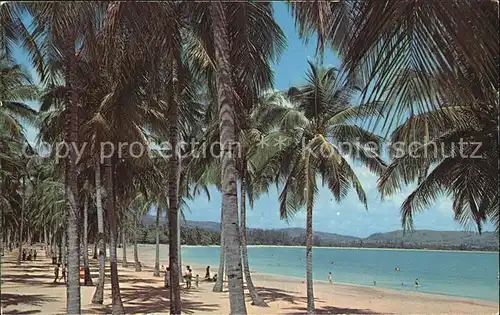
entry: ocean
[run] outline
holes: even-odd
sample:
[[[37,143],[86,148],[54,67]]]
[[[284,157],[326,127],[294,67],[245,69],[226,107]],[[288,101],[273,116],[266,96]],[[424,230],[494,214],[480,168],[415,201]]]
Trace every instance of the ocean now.
[[[497,277],[499,262],[499,254],[484,252],[462,252],[362,249],[313,248],[313,279],[318,280],[328,280],[328,272],[332,272],[333,282],[369,286],[373,286],[376,280],[376,286],[399,290],[415,290],[414,282],[418,277],[419,285],[418,292],[434,293],[492,301],[499,301],[499,281]],[[305,249],[297,247],[248,247],[250,270],[254,272],[305,278]],[[195,247],[183,246],[182,251],[182,260],[199,264],[216,266],[219,262],[219,247]],[[215,268],[211,272],[218,272]]]

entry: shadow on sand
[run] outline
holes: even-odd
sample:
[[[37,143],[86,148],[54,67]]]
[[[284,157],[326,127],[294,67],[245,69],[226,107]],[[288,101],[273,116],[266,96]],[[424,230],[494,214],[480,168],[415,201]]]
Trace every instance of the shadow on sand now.
[[[266,302],[270,302],[281,301],[289,303],[293,305],[299,304],[303,305],[307,303],[307,298],[304,296],[297,296],[298,293],[279,289],[262,287],[257,287],[258,293]],[[317,307],[315,311],[316,314],[377,314],[371,310],[367,309],[345,308],[336,307],[332,306],[326,306],[324,307]],[[287,308],[291,311],[287,315],[292,315],[307,314],[307,308],[302,306],[298,307]],[[315,298],[315,302],[325,302],[321,300],[316,298]]]
[[[342,308],[330,306],[326,306],[324,307],[316,307],[315,312],[315,314],[379,314],[367,309],[346,308]],[[287,313],[287,315],[292,315],[307,314],[307,308],[305,307],[301,307],[300,308],[296,308],[293,312]]]
[[[36,307],[39,307],[46,303],[56,301],[56,299],[42,294],[30,294],[32,295],[3,293],[1,297],[1,305],[4,309],[10,306],[23,305],[28,305]],[[39,310],[34,310],[19,312],[21,311],[15,310],[10,310],[5,313],[8,314],[30,314],[39,313]]]
[[[156,286],[147,286],[137,285],[130,288],[123,288],[120,290],[125,313],[134,314],[143,313],[168,313],[170,305],[169,296],[169,292],[164,288]],[[183,313],[190,314],[197,312],[209,312],[219,309],[219,304],[211,304],[194,301],[188,298],[191,292],[184,290],[181,291],[182,307]],[[85,309],[86,311],[95,312],[102,312],[111,313],[111,305],[104,306],[97,306]],[[120,282],[122,281],[120,276]]]

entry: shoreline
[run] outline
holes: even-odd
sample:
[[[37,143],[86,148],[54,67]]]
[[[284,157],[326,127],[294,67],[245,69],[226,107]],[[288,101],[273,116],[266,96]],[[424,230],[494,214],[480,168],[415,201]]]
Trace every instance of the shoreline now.
[[[314,289],[316,309],[316,314],[405,314],[414,313],[416,309],[421,314],[496,314],[498,310],[498,302],[487,301],[422,292],[402,291],[387,288],[338,283],[331,284],[323,280],[314,280]],[[21,266],[16,265],[16,253],[11,253],[2,260],[2,309],[7,314],[66,314],[66,286],[62,283],[53,283],[53,264],[40,252],[40,260],[22,262]],[[170,300],[168,292],[163,285],[163,277],[153,277],[153,268],[155,260],[154,246],[144,246],[139,247],[139,258],[143,266],[143,270],[135,273],[133,260],[128,260],[128,267],[123,267],[121,259],[122,250],[117,250],[120,288],[125,313],[168,313]],[[259,295],[268,303],[269,307],[264,309],[251,304],[251,297],[245,291],[245,297],[248,314],[273,314],[292,315],[305,314],[307,309],[305,279],[294,277],[252,272],[252,277]],[[193,283],[193,288],[187,289],[181,284],[181,295],[183,314],[205,314],[209,315],[230,314],[229,299],[226,281],[222,293],[212,292],[213,282],[207,282],[200,279],[199,287]],[[111,314],[111,285],[109,277],[109,260],[107,266],[103,306],[90,303],[96,286],[81,286],[82,313]],[[206,266],[198,264],[194,259],[184,261],[183,266],[191,265],[194,272],[203,275]],[[93,280],[96,281],[98,276],[98,260],[90,259],[90,267]],[[165,265],[167,250],[161,247],[160,265]],[[127,256],[133,253],[132,247],[127,245]],[[212,275],[217,268],[211,265]]]
[[[423,295],[423,297],[440,297],[444,298],[455,299],[458,301],[468,300],[472,302],[489,303],[500,303],[499,301],[455,295],[423,291],[409,290],[404,289],[400,290],[391,288],[366,285],[352,283],[340,282],[335,281],[331,284],[325,280],[321,280],[313,279],[313,283],[338,286],[353,289],[357,288],[372,289],[378,290],[390,294],[394,294],[401,293],[419,296]],[[251,270],[252,280],[254,276],[261,278],[274,278],[278,280],[298,281],[305,282],[304,278],[293,276],[278,274],[273,274],[256,271]],[[182,263],[183,266],[188,266],[195,267],[199,269],[203,269],[206,266],[194,261],[187,261]],[[219,269],[217,265],[211,266],[211,270],[215,270]]]
[[[355,287],[384,290],[387,290],[393,293],[396,292],[400,293],[403,292],[411,294],[421,294],[433,296],[440,296],[446,298],[452,298],[460,300],[462,299],[466,299],[471,301],[484,302],[500,303],[500,300],[494,300],[490,299],[466,296],[437,292],[433,292],[425,291],[425,289],[413,290],[414,286],[412,285],[399,289],[381,286],[376,286],[345,282],[338,282],[334,281],[334,285],[339,285],[347,287]],[[305,278],[282,274],[273,274],[259,271],[252,268],[250,273],[253,275],[265,277],[273,277],[297,281],[305,281]],[[182,265],[196,266],[198,268],[205,268],[205,265],[193,260],[183,260]],[[194,245],[183,245],[183,247],[197,248],[208,247],[220,247],[217,245],[204,246]],[[247,247],[272,247],[277,248],[282,247],[286,248],[291,246],[269,246],[256,245]],[[218,269],[218,264],[216,265],[210,265],[212,273],[216,273]],[[313,279],[313,283],[321,283],[328,284],[328,281],[317,279]],[[292,246],[295,248],[306,248],[301,246]],[[359,248],[349,248],[349,250],[354,250]],[[154,262],[152,262],[153,266]]]
[[[495,254],[499,254],[499,251],[481,250],[476,251],[472,250],[459,250],[437,249],[417,249],[395,248],[390,248],[368,247],[333,247],[313,246],[313,248],[332,249],[362,250],[383,250],[406,251],[413,251],[436,252],[445,252],[468,253],[476,253]],[[279,248],[305,248],[305,246],[293,245],[288,246],[284,245],[247,245],[247,248],[258,248],[262,247]],[[220,247],[220,245],[181,245],[184,247]],[[143,245],[155,245],[153,244],[140,244]],[[167,244],[161,244],[164,245],[169,245]]]

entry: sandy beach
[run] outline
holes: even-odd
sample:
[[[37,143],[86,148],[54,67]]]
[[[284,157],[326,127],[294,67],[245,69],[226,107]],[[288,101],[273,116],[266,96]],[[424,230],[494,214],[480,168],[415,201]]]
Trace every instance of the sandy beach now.
[[[441,295],[339,284],[331,284],[321,281],[315,281],[316,310],[318,314],[451,314],[496,314],[498,310],[498,303]],[[1,305],[4,314],[65,314],[66,293],[65,284],[53,284],[53,267],[40,251],[38,261],[24,261],[20,267],[15,265],[15,252],[5,254],[2,261]],[[163,277],[153,277],[154,251],[145,250],[139,253],[143,266],[143,272],[135,272],[132,264],[127,268],[119,267],[121,293],[126,313],[168,313],[169,307],[168,291],[163,288]],[[251,305],[250,297],[247,296],[247,308],[249,314],[304,314],[306,310],[306,294],[303,280],[289,277],[252,273],[254,282],[260,294],[269,305],[268,309]],[[197,289],[194,285],[190,290],[183,288],[181,294],[184,314],[229,314],[228,292],[216,293],[212,292],[213,283],[202,281]],[[81,291],[82,313],[111,313],[111,291],[109,278],[106,279],[104,305],[91,305],[91,299],[95,288],[82,286]],[[194,274],[204,275],[204,267],[193,262],[183,262],[192,266]],[[98,272],[97,261],[91,259],[91,274],[96,281]],[[132,257],[132,248],[127,251],[128,257]],[[212,266],[213,271],[217,270],[216,266]],[[121,248],[117,253],[121,257]]]

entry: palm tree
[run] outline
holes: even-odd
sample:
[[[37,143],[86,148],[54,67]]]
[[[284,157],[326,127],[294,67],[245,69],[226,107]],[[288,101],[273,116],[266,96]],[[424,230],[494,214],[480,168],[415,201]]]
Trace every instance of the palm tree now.
[[[98,23],[93,23],[101,17],[98,11],[100,4],[92,3],[84,3],[68,5],[57,3],[36,3],[29,6],[35,24],[35,33],[44,39],[44,45],[40,49],[47,58],[46,63],[50,73],[59,75],[64,79],[64,83],[67,93],[65,100],[65,141],[70,144],[69,155],[65,164],[65,184],[67,206],[68,264],[67,313],[80,314],[80,282],[79,278],[80,252],[80,238],[79,227],[80,221],[79,208],[77,204],[78,196],[78,183],[77,156],[74,145],[78,144],[78,131],[80,124],[79,113],[77,66],[78,61],[77,48],[78,42],[84,30],[88,32]],[[47,80],[55,81],[53,76]]]
[[[411,117],[394,131],[391,143],[406,144],[403,148],[391,147],[392,162],[379,179],[379,189],[384,197],[400,191],[402,187],[416,181],[418,185],[402,204],[401,209],[402,223],[405,229],[413,229],[413,215],[431,206],[432,202],[440,195],[450,196],[453,200],[453,209],[456,220],[466,227],[474,224],[481,233],[483,223],[490,220],[499,231],[498,189],[497,165],[498,145],[497,129],[498,123],[498,109],[495,105],[475,103],[456,106],[452,105]]]
[[[254,162],[258,171],[264,165],[278,169],[282,184],[280,196],[280,216],[286,220],[302,207],[306,206],[306,248],[307,308],[308,314],[314,314],[314,301],[312,271],[313,209],[318,190],[317,179],[321,178],[322,183],[327,185],[336,200],[340,202],[348,193],[350,186],[354,188],[361,202],[366,205],[366,197],[362,187],[355,173],[343,155],[346,153],[377,174],[383,170],[384,165],[378,156],[378,150],[368,151],[366,144],[380,145],[380,138],[353,123],[356,117],[372,114],[371,105],[352,106],[351,100],[356,90],[348,76],[343,76],[336,69],[317,66],[310,62],[310,68],[307,74],[307,83],[299,88],[290,88],[289,93],[292,103],[291,107],[274,107],[264,117],[280,117],[281,129],[270,133],[262,140],[261,145],[266,147],[256,154]],[[345,144],[355,152],[342,152]]]
[[[300,35],[309,39],[314,31],[317,35],[319,51],[326,46],[338,48],[350,73],[360,73],[365,85],[364,92],[369,100],[384,100],[384,110],[392,113],[382,120],[388,131],[400,122],[400,110],[410,110],[412,96],[426,90],[427,98],[432,100],[414,107],[421,113],[442,105],[437,96],[445,95],[446,91],[430,89],[431,83],[436,76],[440,76],[439,85],[455,91],[456,95],[464,102],[472,101],[478,88],[483,92],[492,91],[498,76],[498,61],[499,47],[495,44],[499,41],[497,12],[498,4],[494,1],[472,2],[450,1],[442,2],[396,1],[363,1],[355,2],[342,0],[334,2],[292,2],[292,12],[299,27]],[[406,76],[405,84],[394,85],[394,79],[399,73]],[[470,73],[480,79],[476,87],[470,88]],[[419,76],[416,80],[410,80],[415,73]],[[493,93],[484,93],[488,97],[492,97]],[[489,98],[487,102],[492,103],[495,98]],[[400,100],[394,104],[394,98]]]
[[[218,106],[219,120],[221,128],[219,134],[221,142],[225,150],[230,142],[234,142],[238,129],[239,119],[234,116],[235,108],[242,109],[252,105],[254,95],[259,94],[261,90],[269,87],[272,80],[272,71],[270,71],[269,60],[273,58],[284,44],[284,37],[278,26],[273,21],[271,4],[267,2],[257,3],[237,3],[228,5],[224,7],[225,12],[220,12],[214,9],[223,9],[217,4],[198,4],[194,9],[193,19],[195,23],[195,32],[200,39],[201,45],[194,45],[190,48],[201,56],[206,56],[208,61],[199,64],[202,68],[201,72],[207,75],[209,82],[216,82],[216,87],[210,86],[209,91],[217,92],[216,102]],[[237,199],[231,199],[237,194],[236,183],[232,182],[232,163],[234,163],[234,151],[230,154],[222,155],[221,162],[221,183],[223,195],[222,218],[224,218],[223,227],[221,238],[225,244],[220,256],[226,258],[227,271],[230,281],[231,303],[233,312],[241,312],[245,309],[240,282],[242,282],[240,258],[231,256],[240,252],[239,247],[237,217]],[[222,289],[222,281],[214,286],[215,290]],[[233,230],[227,233],[224,229],[232,224]],[[229,162],[230,170],[224,167]],[[218,279],[224,280],[219,272]],[[231,41],[231,48],[229,51],[229,37]],[[224,267],[221,262],[219,269]],[[219,22],[222,15],[223,21]],[[225,212],[230,210],[231,214]],[[233,249],[228,252],[229,247]]]
[[[223,149],[221,164],[222,207],[223,217],[224,249],[226,257],[226,263],[229,281],[228,285],[231,313],[240,314],[246,314],[246,308],[243,290],[243,280],[240,257],[241,257],[238,223],[237,190],[237,181],[234,155],[232,148],[235,141],[234,103],[231,89],[232,85],[230,72],[229,53],[229,38],[227,32],[227,25],[225,7],[219,2],[211,2],[210,7],[215,53],[217,92],[219,108],[220,134],[220,142]]]

